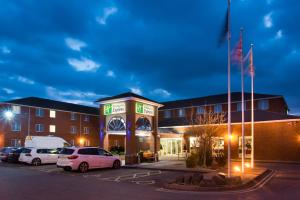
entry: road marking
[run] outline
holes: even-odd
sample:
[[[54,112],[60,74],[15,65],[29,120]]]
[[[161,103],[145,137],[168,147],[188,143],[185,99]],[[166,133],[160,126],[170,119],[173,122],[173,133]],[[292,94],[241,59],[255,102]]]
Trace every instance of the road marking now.
[[[117,182],[121,182],[122,181],[134,179],[146,177],[157,175],[161,174],[163,172],[159,171],[150,171],[146,172],[142,172],[131,174],[124,175],[120,176],[116,176],[112,177],[101,178],[101,180]]]
[[[153,180],[147,180],[145,181],[132,181],[132,182],[137,184],[140,185],[150,185],[155,184],[155,181]]]

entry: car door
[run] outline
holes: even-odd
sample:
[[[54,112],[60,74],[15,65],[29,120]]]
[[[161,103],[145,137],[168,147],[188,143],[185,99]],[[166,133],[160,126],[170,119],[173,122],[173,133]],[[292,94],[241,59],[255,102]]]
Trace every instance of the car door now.
[[[36,151],[38,159],[39,158],[40,158],[42,163],[49,163],[48,150],[46,149],[37,149]]]
[[[89,164],[91,168],[99,168],[99,156],[98,149],[96,148],[88,148],[88,152],[89,152],[88,158]]]
[[[47,157],[48,163],[56,163],[58,159],[58,153],[57,149],[48,149],[47,152]]]
[[[113,163],[113,158],[112,154],[108,152],[103,149],[100,148],[99,150],[99,154],[101,157],[100,156],[101,167],[105,168],[112,167]]]

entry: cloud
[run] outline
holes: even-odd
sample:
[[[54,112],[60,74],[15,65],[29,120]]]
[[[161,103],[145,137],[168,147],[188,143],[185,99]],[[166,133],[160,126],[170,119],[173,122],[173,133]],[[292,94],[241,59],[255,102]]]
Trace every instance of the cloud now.
[[[115,71],[109,70],[108,70],[106,75],[109,77],[115,77],[116,76],[114,72]]]
[[[3,91],[7,94],[13,94],[15,91],[11,89],[7,88],[2,88]]]
[[[107,21],[108,18],[112,15],[118,12],[118,8],[116,7],[106,7],[108,8],[104,8],[103,13],[103,15],[96,18],[96,20],[98,23],[102,25],[106,25]]]
[[[98,69],[101,65],[98,63],[92,60],[85,57],[81,57],[81,59],[73,58],[69,58],[68,61],[69,65],[70,65],[77,71],[94,72],[98,70]]]
[[[281,39],[283,35],[282,32],[282,30],[279,30],[276,32],[275,39]]]
[[[271,28],[273,26],[272,13],[271,11],[270,13],[266,14],[268,15],[265,15],[263,19],[264,25],[266,28]]]
[[[2,53],[5,54],[10,54],[11,52],[11,51],[7,46],[4,46],[0,47]]]
[[[166,98],[170,96],[172,94],[166,90],[161,88],[156,88],[158,89],[155,89],[152,91],[151,92],[152,95],[160,96],[161,97]]]
[[[47,87],[46,88],[46,92],[49,98],[55,99],[55,100],[67,102],[71,103],[80,104],[91,106],[95,106],[96,104],[93,102],[96,100],[103,97],[105,97],[108,95],[100,95],[90,91],[86,91],[72,90],[60,90],[56,88],[49,86]]]
[[[139,95],[142,95],[142,90],[140,88],[136,87],[132,87],[131,89],[130,87],[131,92]]]
[[[11,80],[16,80],[23,83],[31,85],[35,84],[35,82],[34,81],[23,76],[12,76],[8,78]]]
[[[67,46],[71,49],[75,51],[81,51],[81,48],[83,48],[87,46],[88,45],[84,42],[80,40],[68,37],[68,38],[65,39],[65,42]]]

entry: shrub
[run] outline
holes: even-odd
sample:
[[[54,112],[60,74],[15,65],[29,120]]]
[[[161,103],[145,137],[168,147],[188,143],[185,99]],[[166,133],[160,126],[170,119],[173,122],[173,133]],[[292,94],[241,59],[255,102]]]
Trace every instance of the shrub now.
[[[124,147],[120,146],[113,146],[110,148],[110,152],[113,154],[120,154],[118,155],[124,154]]]
[[[186,167],[188,168],[192,168],[196,166],[197,164],[197,159],[198,161],[197,157],[197,154],[192,153],[186,160]]]
[[[226,161],[227,161],[226,157],[224,153],[220,153],[216,155],[215,160],[218,164],[220,167],[224,167],[226,165]]]

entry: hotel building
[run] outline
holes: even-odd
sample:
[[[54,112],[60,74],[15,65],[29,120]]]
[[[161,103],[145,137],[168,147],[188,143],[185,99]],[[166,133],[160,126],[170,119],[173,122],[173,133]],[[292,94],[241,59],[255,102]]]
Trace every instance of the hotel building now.
[[[157,102],[132,93],[125,93],[115,96],[98,99],[99,108],[90,107],[33,97],[8,101],[0,104],[2,113],[8,110],[13,111],[15,116],[10,120],[1,117],[0,128],[0,146],[23,146],[26,135],[52,135],[61,137],[73,145],[100,146],[109,150],[115,146],[125,147],[125,159],[128,164],[137,162],[137,152],[147,150],[157,153],[161,159],[172,157],[184,156],[186,152],[190,152],[198,145],[195,136],[191,131],[191,121],[206,112],[224,113],[224,121],[219,125],[218,132],[212,139],[213,153],[221,151],[227,152],[227,94],[214,95],[210,96],[166,102]],[[283,96],[279,95],[254,94],[255,131],[254,150],[256,160],[289,161],[300,161],[300,117],[288,114],[289,108]],[[237,159],[241,157],[241,92],[232,93],[232,158]],[[245,92],[245,146],[246,158],[249,158],[252,149],[251,144],[251,107],[250,94]]]

